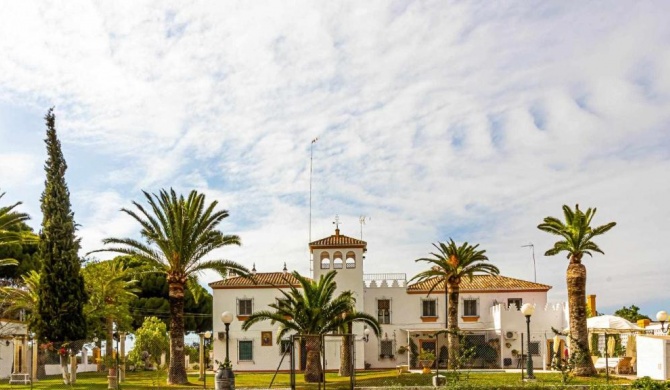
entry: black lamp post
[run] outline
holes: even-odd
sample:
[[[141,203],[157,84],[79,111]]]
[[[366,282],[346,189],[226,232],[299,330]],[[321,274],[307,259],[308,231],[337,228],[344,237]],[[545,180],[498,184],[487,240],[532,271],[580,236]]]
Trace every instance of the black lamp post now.
[[[118,332],[114,332],[113,334],[113,338],[116,343],[116,371],[115,369],[116,379],[115,388],[118,389],[119,387],[119,362],[120,364],[119,357],[119,345],[120,337]]]
[[[203,375],[203,389],[206,389],[206,375],[208,363],[208,354],[206,346],[207,340],[211,338],[212,333],[210,331],[206,331],[203,335],[204,337],[203,344],[202,348],[204,348],[203,360],[200,364],[204,366]]]
[[[530,319],[534,311],[534,307],[531,303],[527,303],[521,306],[521,310],[522,314],[526,317],[527,329],[527,344],[528,348],[527,357],[527,379],[533,380],[535,377],[533,373],[533,368],[532,357],[530,347]]]
[[[224,323],[225,327],[226,350],[225,359],[222,367],[219,368],[216,377],[216,390],[234,390],[235,386],[234,374],[232,370],[229,354],[229,327],[233,320],[233,313],[226,311],[221,314],[220,319]]]
[[[664,324],[668,321],[668,313],[665,311],[659,311],[656,315],[657,320],[661,323],[661,329],[662,333],[667,333],[668,331],[668,326]]]

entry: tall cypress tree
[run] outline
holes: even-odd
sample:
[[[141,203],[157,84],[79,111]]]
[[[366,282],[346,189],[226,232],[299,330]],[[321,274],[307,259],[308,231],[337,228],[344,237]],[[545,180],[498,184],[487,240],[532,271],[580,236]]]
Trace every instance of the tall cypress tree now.
[[[83,308],[88,299],[84,284],[78,252],[81,244],[75,234],[76,226],[71,208],[69,191],[64,177],[67,167],[55,129],[55,116],[51,107],[45,117],[47,129],[45,140],[48,154],[45,166],[46,176],[45,189],[41,197],[41,208],[43,215],[42,228],[40,234],[39,252],[43,261],[42,265],[39,291],[38,316],[35,330],[41,341],[52,341],[58,344],[64,342],[81,340],[86,337],[87,329]]]

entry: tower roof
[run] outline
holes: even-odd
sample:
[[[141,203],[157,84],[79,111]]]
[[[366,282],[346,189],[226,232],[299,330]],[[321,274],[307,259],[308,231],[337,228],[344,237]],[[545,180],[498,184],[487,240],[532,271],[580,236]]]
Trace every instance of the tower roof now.
[[[314,241],[309,244],[310,249],[331,248],[365,248],[368,244],[364,241],[351,237],[340,234],[340,229],[336,227],[334,235]]]

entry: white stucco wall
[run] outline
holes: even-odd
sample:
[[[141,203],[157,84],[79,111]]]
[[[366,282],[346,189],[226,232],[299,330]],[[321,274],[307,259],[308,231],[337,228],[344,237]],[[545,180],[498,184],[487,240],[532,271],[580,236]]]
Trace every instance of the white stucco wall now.
[[[562,331],[568,326],[566,319],[567,305],[563,304],[546,304],[542,305],[538,304],[535,308],[535,311],[531,318],[530,327],[530,334],[531,342],[540,341],[540,355],[533,355],[533,367],[546,368],[542,365],[547,361],[547,354],[548,354],[546,341],[555,337],[552,328]],[[501,305],[493,306],[489,311],[494,318],[495,328],[500,330],[502,345],[503,345],[501,358],[512,358],[512,350],[516,349],[517,351],[521,352],[521,337],[523,333],[524,354],[527,352],[527,326],[525,316],[515,307],[509,307]],[[516,332],[516,336],[512,339],[506,339],[506,335],[507,331]],[[509,343],[510,347],[505,346]]]
[[[653,379],[662,380],[666,380],[669,378],[668,371],[670,371],[670,336],[645,336],[641,335],[636,337],[637,347],[637,377],[649,376]]]
[[[507,309],[507,298],[521,298],[524,303],[534,303],[537,309],[531,321],[531,341],[540,341],[542,356],[538,356],[533,362],[536,367],[543,367],[546,352],[546,340],[554,337],[550,327],[563,330],[566,326],[566,305],[547,305],[547,295],[545,291],[515,292],[466,292],[460,293],[459,316],[459,328],[463,330],[480,331],[487,331],[487,338],[500,338],[502,347],[501,366],[504,358],[511,358],[513,349],[521,350],[520,334],[526,333],[525,317],[515,308]],[[425,293],[415,294],[407,294],[404,283],[397,281],[371,281],[366,286],[364,295],[365,299],[364,311],[372,315],[377,316],[377,299],[391,299],[391,323],[382,326],[382,340],[394,340],[394,349],[407,344],[407,330],[428,330],[443,329],[445,325],[445,298],[443,292],[432,293],[428,298]],[[375,368],[388,368],[408,363],[408,354],[400,356],[396,353],[393,359],[387,357],[380,358],[380,341],[372,336],[369,342],[365,344],[365,360]],[[437,299],[437,318],[435,322],[424,322],[421,317],[421,301],[426,298]],[[478,299],[479,305],[478,310],[479,318],[474,322],[463,322],[463,299]],[[517,337],[513,340],[504,340],[504,330],[516,331]],[[440,337],[438,341],[439,345],[445,345],[446,337]],[[510,342],[510,348],[506,347],[506,342]],[[422,337],[414,338],[416,343]],[[412,334],[421,334],[419,331]]]
[[[255,287],[241,289],[235,288],[213,289],[213,335],[214,359],[223,362],[225,358],[225,339],[219,337],[219,332],[225,332],[225,327],[220,318],[221,313],[228,311],[234,314],[234,319],[230,326],[230,358],[235,370],[245,371],[264,370],[276,369],[281,359],[280,348],[276,342],[278,324],[271,325],[269,321],[257,323],[248,331],[242,331],[241,327],[243,322],[237,315],[237,299],[253,298],[253,311],[269,309],[268,305],[275,302],[277,298],[284,297],[276,288]],[[253,340],[253,361],[238,361],[238,340]],[[261,331],[272,331],[272,346],[261,346],[261,335]],[[290,369],[288,355],[279,369],[286,370]]]

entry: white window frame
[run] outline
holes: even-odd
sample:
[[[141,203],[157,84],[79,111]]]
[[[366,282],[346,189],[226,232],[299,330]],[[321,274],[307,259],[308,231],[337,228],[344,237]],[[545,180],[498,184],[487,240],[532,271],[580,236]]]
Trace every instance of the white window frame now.
[[[254,309],[254,299],[252,298],[237,298],[237,316],[248,316],[252,314]],[[251,306],[250,313],[246,314],[241,312],[241,304],[240,306],[241,301],[249,301],[251,302]]]
[[[463,298],[462,303],[462,309],[463,317],[479,317],[480,310],[479,303],[479,298],[475,298],[467,297],[468,298]],[[475,314],[466,314],[466,310],[465,302],[467,301],[475,301]]]
[[[421,317],[424,318],[437,318],[439,317],[438,304],[438,299],[436,298],[422,298],[421,301],[421,308],[420,306],[421,313]],[[424,302],[427,301],[434,301],[435,315],[425,315],[424,308]]]

